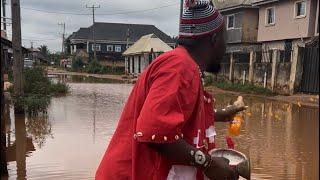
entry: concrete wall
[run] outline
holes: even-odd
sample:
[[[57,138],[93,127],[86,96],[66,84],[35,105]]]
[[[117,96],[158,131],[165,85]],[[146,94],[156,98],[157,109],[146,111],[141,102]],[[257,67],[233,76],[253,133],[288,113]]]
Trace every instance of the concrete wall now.
[[[265,5],[261,5],[259,11],[259,17],[258,40],[259,42],[289,39],[294,39],[304,37],[302,38],[312,37],[314,34],[316,14],[316,0],[306,0],[306,16],[302,18],[295,18],[294,9],[296,1],[292,0],[281,0],[283,1],[278,1],[274,3],[270,3]],[[266,8],[275,7],[275,25],[266,25],[265,18],[266,20]]]
[[[217,76],[217,80],[222,81],[227,81],[229,77],[230,65],[230,63],[221,63],[221,67],[220,71]]]
[[[245,70],[246,74],[245,77],[246,81],[248,81],[249,65],[249,63],[235,63],[234,70],[234,78],[235,82],[242,82],[244,73]]]
[[[292,54],[292,62],[281,62],[280,60],[281,58],[279,49],[273,50],[272,62],[259,62],[260,56],[260,52],[256,52],[254,51],[250,52],[250,56],[240,56],[234,53],[226,55],[221,66],[221,71],[215,76],[217,81],[224,81],[236,83],[242,83],[243,79],[243,71],[246,71],[245,78],[246,83],[251,83],[258,86],[264,87],[266,78],[266,88],[278,93],[283,94],[292,94],[298,91],[297,87],[300,86],[303,70],[302,66],[303,54],[302,48],[298,47],[294,47]],[[241,58],[249,58],[249,60],[245,59],[238,60],[239,56]]]
[[[275,85],[276,91],[280,92],[285,93],[289,92],[289,83],[288,83],[290,79],[291,63],[279,63],[277,66],[276,87]]]
[[[256,85],[261,86],[265,85],[264,84],[264,80],[265,72],[267,73],[267,86],[270,87],[271,85],[272,66],[272,64],[270,63],[254,63],[253,83]]]

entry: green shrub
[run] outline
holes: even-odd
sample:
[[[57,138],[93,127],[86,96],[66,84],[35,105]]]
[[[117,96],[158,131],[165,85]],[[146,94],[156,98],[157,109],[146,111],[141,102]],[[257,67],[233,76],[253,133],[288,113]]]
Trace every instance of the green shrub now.
[[[25,78],[24,83],[24,93],[27,94],[43,94],[45,95],[50,94],[50,90],[51,82],[49,78],[47,76],[46,72],[43,68],[39,67],[35,67],[37,68],[31,68],[25,69],[24,78]]]
[[[57,82],[59,83],[53,84],[51,86],[51,94],[57,95],[60,94],[65,94],[69,92],[69,86],[63,83]]]
[[[29,115],[36,115],[40,112],[45,112],[50,103],[51,95],[61,94],[65,94],[69,91],[69,87],[64,83],[60,83],[54,84],[47,76],[45,69],[38,67],[34,67],[36,68],[25,69],[24,78],[24,96],[20,97],[14,97],[14,89],[9,89],[10,94],[12,92],[14,105],[19,109],[25,109]]]
[[[212,74],[206,74],[205,77],[204,82],[205,80],[205,85],[211,85],[213,83],[213,79]]]
[[[72,63],[71,67],[72,71],[80,71],[84,68],[83,67],[85,64],[81,58],[77,57],[75,59],[74,57]]]
[[[90,62],[86,68],[86,72],[88,73],[95,74],[116,74],[121,75],[119,74],[124,74],[124,69],[125,71],[124,67],[114,67],[101,65],[98,61],[94,61]]]

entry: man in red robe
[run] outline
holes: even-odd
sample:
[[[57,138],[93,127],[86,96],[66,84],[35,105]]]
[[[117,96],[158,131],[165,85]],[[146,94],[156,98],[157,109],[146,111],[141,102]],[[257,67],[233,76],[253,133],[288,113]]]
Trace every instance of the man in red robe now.
[[[116,130],[105,154],[96,173],[96,180],[177,180],[201,180],[205,179],[226,180],[232,180],[237,179],[237,175],[224,158],[211,158],[208,152],[216,147],[214,143],[216,134],[214,126],[214,122],[220,121],[229,122],[236,113],[245,108],[231,106],[223,110],[213,110],[214,98],[203,89],[202,71],[216,72],[219,68],[219,61],[223,56],[225,52],[224,21],[222,16],[213,6],[210,1],[201,1],[187,1],[185,9],[180,23],[179,46],[173,50],[163,54],[153,61],[150,65],[141,75],[136,83],[126,104]]]

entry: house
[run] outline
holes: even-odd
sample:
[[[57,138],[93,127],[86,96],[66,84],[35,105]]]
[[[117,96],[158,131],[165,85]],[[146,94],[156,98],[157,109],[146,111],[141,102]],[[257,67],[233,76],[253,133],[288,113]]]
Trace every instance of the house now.
[[[13,62],[13,55],[12,42],[8,39],[7,38],[6,33],[3,32],[3,30],[1,30],[1,51],[2,51],[1,55],[1,60],[5,61],[4,62],[4,73],[6,74],[10,71],[12,70]],[[24,47],[22,47],[22,54],[24,58],[28,57],[30,51]]]
[[[111,23],[96,22],[91,26],[87,28],[81,28],[76,32],[67,38],[66,42],[67,52],[72,55],[76,53],[80,49],[85,50],[89,55],[89,59],[93,59],[93,54],[94,48],[92,35],[93,29],[95,34],[97,58],[100,61],[119,61],[124,60],[122,53],[129,47],[133,44],[142,36],[153,33],[163,41],[171,46],[175,46],[175,41],[169,36],[157,28],[153,25],[133,24]]]
[[[134,44],[126,50],[123,54],[125,58],[125,70],[126,74],[140,74],[152,61],[153,60],[161,54],[168,51],[172,50],[172,49],[169,45],[164,42],[154,34],[150,34],[142,37]]]
[[[48,64],[49,62],[49,58],[42,54],[40,50],[37,48],[30,47],[32,48],[28,48],[29,53],[30,52],[27,57],[28,59],[33,61],[36,64],[45,63],[43,64]]]
[[[253,5],[255,7],[259,7],[259,15],[258,38],[257,37],[258,42],[262,43],[262,49],[265,51],[276,49],[290,53],[294,47],[299,46],[305,46],[306,43],[310,42],[313,38],[319,34],[318,20],[319,12],[319,0],[254,0]],[[289,61],[293,58],[290,54],[286,59]]]
[[[226,41],[227,45],[227,53],[235,53],[239,52],[244,53],[248,53],[251,51],[255,51],[259,50],[261,46],[257,41],[258,30],[259,12],[258,7],[252,7],[252,0],[213,0],[214,5],[218,9],[224,17],[227,37]]]

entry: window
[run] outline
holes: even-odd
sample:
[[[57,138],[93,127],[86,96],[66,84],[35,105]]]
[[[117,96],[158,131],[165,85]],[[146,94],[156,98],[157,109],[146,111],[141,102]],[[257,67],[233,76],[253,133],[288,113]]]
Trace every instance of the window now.
[[[95,47],[96,51],[100,51],[101,49],[101,48],[100,44],[96,44],[96,49]],[[94,51],[94,43],[92,46],[92,51]]]
[[[306,2],[304,1],[297,1],[295,4],[295,9],[294,13],[295,11],[295,16],[296,18],[305,17],[306,15]]]
[[[267,8],[266,11],[266,25],[274,25],[275,23],[275,8],[273,7],[271,8]]]
[[[113,45],[107,45],[107,50],[108,52],[112,52],[113,50]]]
[[[122,50],[121,45],[115,45],[115,52],[121,52]]]
[[[235,15],[228,15],[227,18],[227,30],[232,29],[236,28],[235,27]]]

